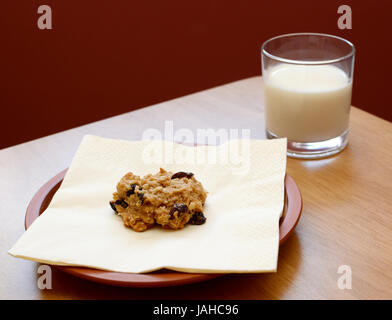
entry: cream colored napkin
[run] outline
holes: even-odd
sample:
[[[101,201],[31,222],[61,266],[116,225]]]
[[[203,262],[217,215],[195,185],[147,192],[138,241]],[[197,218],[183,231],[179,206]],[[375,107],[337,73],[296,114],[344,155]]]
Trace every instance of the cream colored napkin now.
[[[232,140],[220,146],[207,146],[191,147],[169,142],[139,141],[135,142],[107,139],[94,136],[85,136],[75,156],[63,182],[45,213],[40,216],[9,251],[11,255],[48,264],[82,266],[112,271],[136,273],[147,272],[163,268],[187,272],[217,273],[248,272],[276,272],[279,243],[279,220],[283,207],[286,158],[286,139],[266,140]],[[117,183],[128,170],[140,176],[150,173],[157,173],[160,167],[173,171],[191,171],[209,193],[205,207],[206,223],[200,226],[190,225],[179,231],[164,230],[159,225],[141,234],[123,226],[122,218],[114,214],[109,204]]]

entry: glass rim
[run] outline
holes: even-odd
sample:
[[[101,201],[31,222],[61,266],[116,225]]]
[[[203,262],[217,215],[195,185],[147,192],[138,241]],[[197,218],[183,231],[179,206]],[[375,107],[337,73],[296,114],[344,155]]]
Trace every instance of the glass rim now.
[[[333,35],[321,33],[311,33],[306,32],[302,33],[294,33],[279,35],[271,38],[267,40],[262,44],[261,49],[262,54],[272,59],[282,62],[291,64],[306,65],[317,65],[330,64],[342,61],[352,57],[355,55],[355,48],[354,44],[347,40],[341,37]],[[345,43],[350,47],[351,51],[346,55],[334,59],[313,61],[300,60],[296,60],[284,58],[274,55],[268,52],[265,48],[269,43],[275,40],[283,38],[289,37],[292,36],[317,36],[337,39]]]

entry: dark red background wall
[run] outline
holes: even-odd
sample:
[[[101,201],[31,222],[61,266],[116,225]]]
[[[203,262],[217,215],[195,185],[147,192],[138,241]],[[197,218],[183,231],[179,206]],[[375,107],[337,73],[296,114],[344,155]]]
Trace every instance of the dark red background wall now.
[[[174,0],[156,1],[106,0],[44,0],[38,1],[16,0],[2,0],[0,9],[1,73],[0,88],[1,122],[0,149],[12,145],[166,100],[239,79],[260,74],[260,46],[263,41],[278,34],[309,31],[335,34],[351,40],[357,48],[353,104],[379,116],[392,120],[392,110],[390,106],[390,83],[392,67],[391,24],[392,2],[387,0],[363,1],[322,1],[306,0],[288,1]],[[337,26],[337,7],[343,4],[349,4],[353,11],[353,30],[339,30]],[[53,30],[39,30],[37,26],[37,7],[44,4],[50,5],[53,11]]]

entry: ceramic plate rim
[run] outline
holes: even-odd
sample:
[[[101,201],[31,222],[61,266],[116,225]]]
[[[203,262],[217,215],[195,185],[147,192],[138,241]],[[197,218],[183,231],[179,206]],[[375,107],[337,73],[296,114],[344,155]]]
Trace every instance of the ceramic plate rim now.
[[[58,269],[75,276],[92,281],[116,286],[135,287],[161,287],[181,285],[204,281],[224,275],[225,274],[204,274],[176,272],[171,270],[141,274],[113,272],[82,267],[60,266],[55,265]],[[289,237],[294,230],[300,218],[302,210],[302,197],[298,187],[292,177],[286,173],[285,178],[285,201],[283,213],[280,223],[279,230],[279,245],[282,245]],[[35,194],[27,207],[25,219],[25,229],[27,229],[41,213],[45,210],[61,183],[68,169],[64,169],[44,184]]]

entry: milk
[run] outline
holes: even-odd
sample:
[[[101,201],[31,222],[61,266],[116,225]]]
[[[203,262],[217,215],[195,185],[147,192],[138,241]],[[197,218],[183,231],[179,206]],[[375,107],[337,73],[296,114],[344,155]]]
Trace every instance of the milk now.
[[[344,71],[334,66],[328,65],[297,65],[281,64],[270,69],[263,75],[265,83],[265,108],[267,129],[272,133],[280,137],[287,137],[290,141],[301,142],[316,142],[331,139],[339,136],[348,129],[349,113],[351,102],[352,84]]]

